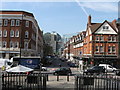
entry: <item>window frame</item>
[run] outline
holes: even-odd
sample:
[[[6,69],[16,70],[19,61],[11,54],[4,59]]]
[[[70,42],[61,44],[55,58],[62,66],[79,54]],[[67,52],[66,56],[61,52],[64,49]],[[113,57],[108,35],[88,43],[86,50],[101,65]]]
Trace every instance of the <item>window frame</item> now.
[[[116,47],[114,46],[112,46],[112,52],[115,53],[116,53]]]
[[[24,49],[28,49],[28,42],[24,42]]]
[[[10,41],[10,48],[15,48],[14,47],[14,42],[12,41]],[[12,47],[11,46],[12,44]]]
[[[14,30],[11,30],[10,33],[10,37],[14,37]]]
[[[8,24],[8,20],[6,19],[4,19],[4,26],[7,26]]]
[[[3,37],[7,37],[7,30],[4,30],[3,33]]]
[[[104,47],[102,46],[99,47],[100,52],[104,52]],[[101,49],[101,47],[102,47],[102,48]]]
[[[11,26],[15,26],[15,20],[13,18],[11,21]]]
[[[101,29],[105,30],[109,30],[109,26],[103,26],[103,28]]]
[[[29,27],[29,21],[26,21],[25,26],[28,27]]]
[[[99,52],[99,46],[96,46],[95,48],[95,52]]]
[[[108,36],[108,41],[112,41],[112,36]]]
[[[104,41],[104,37],[103,36],[99,36],[99,39],[100,41]]]
[[[116,41],[116,36],[112,36],[112,41]]]
[[[0,30],[0,37],[2,37],[2,30]]]
[[[14,44],[14,48],[20,48],[19,47],[19,42],[16,41]],[[16,47],[16,46],[17,46],[18,47]]]
[[[29,38],[29,32],[27,31],[25,31],[25,38]]]
[[[16,30],[15,33],[15,37],[19,37],[19,30]],[[17,33],[18,31],[18,35]]]
[[[16,20],[16,26],[20,26],[20,20]]]
[[[2,43],[2,48],[5,48],[7,47],[7,43],[8,42],[4,41]],[[5,47],[4,46],[5,44]]]
[[[112,53],[112,46],[108,46],[108,53]]]
[[[99,36],[96,36],[95,39],[97,41],[99,41]]]
[[[3,24],[3,20],[0,20],[0,26],[4,25]]]

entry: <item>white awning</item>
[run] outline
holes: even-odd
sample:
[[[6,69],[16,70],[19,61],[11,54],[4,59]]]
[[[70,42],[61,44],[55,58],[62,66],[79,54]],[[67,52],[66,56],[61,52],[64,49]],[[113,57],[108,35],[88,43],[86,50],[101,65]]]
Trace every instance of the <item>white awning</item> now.
[[[28,72],[33,71],[33,69],[20,65],[17,66],[6,70],[6,72]]]

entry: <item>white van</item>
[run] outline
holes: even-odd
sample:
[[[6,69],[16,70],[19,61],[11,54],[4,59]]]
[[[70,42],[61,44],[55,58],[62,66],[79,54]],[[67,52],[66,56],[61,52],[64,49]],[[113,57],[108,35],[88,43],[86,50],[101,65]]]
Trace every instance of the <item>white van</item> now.
[[[104,68],[105,68],[107,72],[113,72],[118,70],[112,66],[108,64],[99,64],[99,66],[104,66]]]

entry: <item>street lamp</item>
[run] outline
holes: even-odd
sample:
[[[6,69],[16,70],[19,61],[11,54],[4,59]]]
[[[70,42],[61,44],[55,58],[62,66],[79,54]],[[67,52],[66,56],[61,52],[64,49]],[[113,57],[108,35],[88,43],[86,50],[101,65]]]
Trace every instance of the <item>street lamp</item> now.
[[[22,36],[23,24],[23,13],[22,15],[21,25],[20,36],[20,59],[21,57],[21,53],[22,43],[22,39],[21,35]]]

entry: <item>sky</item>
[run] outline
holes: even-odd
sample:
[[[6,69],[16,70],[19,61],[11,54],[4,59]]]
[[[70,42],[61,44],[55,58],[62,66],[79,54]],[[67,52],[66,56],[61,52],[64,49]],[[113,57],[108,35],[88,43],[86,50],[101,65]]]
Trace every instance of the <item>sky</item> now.
[[[29,12],[34,14],[35,17],[39,25],[39,26],[44,33],[49,32],[55,31],[61,35],[69,35],[69,34],[81,32],[81,31],[86,30],[86,26],[88,17],[88,15],[91,15],[92,19],[92,22],[99,23],[101,23],[105,21],[103,20],[113,21],[113,20],[118,18],[118,2],[83,2],[79,2],[79,0],[75,0],[71,2],[58,2],[50,1],[52,2],[35,1],[35,0],[24,2],[23,0],[19,2],[12,0],[14,1],[9,1],[7,2],[3,0],[0,4],[0,10],[20,10]]]

